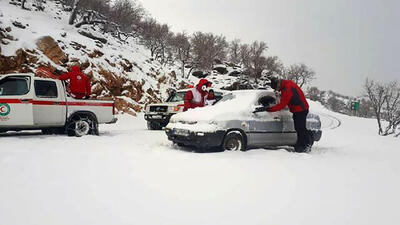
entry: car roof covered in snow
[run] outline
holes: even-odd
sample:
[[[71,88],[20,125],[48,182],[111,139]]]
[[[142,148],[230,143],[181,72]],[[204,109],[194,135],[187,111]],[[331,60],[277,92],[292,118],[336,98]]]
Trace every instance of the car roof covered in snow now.
[[[237,91],[233,91],[225,95],[217,104],[200,108],[190,109],[186,112],[181,113],[177,114],[172,117],[172,122],[179,121],[217,121],[237,119],[242,119],[246,118],[251,117],[254,108],[257,104],[258,98],[262,96],[267,95],[274,96],[274,92],[270,90],[239,90]]]

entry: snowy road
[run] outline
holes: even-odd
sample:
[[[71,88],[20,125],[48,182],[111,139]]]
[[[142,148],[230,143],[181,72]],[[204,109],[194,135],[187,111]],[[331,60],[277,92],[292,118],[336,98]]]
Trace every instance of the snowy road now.
[[[101,126],[101,137],[90,136],[81,138],[71,138],[63,136],[31,135],[1,137],[0,162],[0,224],[17,225],[56,224],[60,225],[115,224],[256,224],[381,224],[389,225],[400,224],[398,209],[400,183],[400,145],[398,139],[378,137],[375,133],[375,121],[339,115],[323,111],[342,121],[342,125],[336,129],[324,131],[323,137],[311,154],[290,153],[284,150],[271,150],[257,149],[246,152],[229,152],[202,154],[179,150],[171,145],[162,131],[148,131],[142,118],[122,116],[118,124]]]

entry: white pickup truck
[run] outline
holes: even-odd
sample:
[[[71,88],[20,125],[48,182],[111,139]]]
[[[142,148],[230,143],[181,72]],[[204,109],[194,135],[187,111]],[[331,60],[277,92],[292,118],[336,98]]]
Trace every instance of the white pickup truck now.
[[[41,130],[46,134],[57,133],[62,134],[66,133],[70,136],[82,136],[90,134],[99,135],[98,125],[104,123],[116,123],[114,102],[110,101],[81,99],[74,99],[67,94],[64,82],[59,80],[35,77],[34,74],[8,74],[6,75],[0,75],[0,132],[27,130]]]

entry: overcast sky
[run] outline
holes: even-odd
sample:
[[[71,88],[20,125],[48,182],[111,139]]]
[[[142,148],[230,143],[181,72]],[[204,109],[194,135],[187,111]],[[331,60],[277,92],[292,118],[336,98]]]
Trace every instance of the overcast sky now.
[[[366,77],[385,81],[400,80],[400,0],[394,0],[260,0],[140,0],[151,15],[161,22],[170,24],[173,31],[186,31],[190,33],[197,31],[210,32],[225,35],[229,41],[237,37],[247,43],[257,40],[266,42],[269,46],[268,55],[278,55],[286,66],[295,63],[305,63],[316,71],[317,77],[313,84],[325,90],[332,90],[349,95],[358,95],[362,93],[362,85]]]

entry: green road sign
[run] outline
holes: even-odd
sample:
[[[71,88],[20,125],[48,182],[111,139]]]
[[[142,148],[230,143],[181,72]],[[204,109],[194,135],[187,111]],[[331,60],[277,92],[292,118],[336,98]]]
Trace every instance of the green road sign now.
[[[351,102],[351,110],[358,111],[360,110],[360,102],[358,101],[356,102]]]

